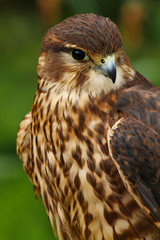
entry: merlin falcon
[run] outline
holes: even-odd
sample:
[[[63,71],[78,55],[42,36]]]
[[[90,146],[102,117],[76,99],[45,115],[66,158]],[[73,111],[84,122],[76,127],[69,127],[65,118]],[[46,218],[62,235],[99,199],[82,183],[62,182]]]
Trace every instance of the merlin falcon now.
[[[33,184],[35,195],[40,195],[44,204],[54,232],[60,240],[133,240],[137,239],[148,240],[160,240],[160,90],[139,73],[131,66],[128,58],[123,50],[123,43],[117,26],[108,18],[91,14],[81,14],[70,17],[50,29],[44,37],[38,63],[38,86],[31,110],[22,121],[19,127],[17,139],[17,152],[23,163],[24,169]]]

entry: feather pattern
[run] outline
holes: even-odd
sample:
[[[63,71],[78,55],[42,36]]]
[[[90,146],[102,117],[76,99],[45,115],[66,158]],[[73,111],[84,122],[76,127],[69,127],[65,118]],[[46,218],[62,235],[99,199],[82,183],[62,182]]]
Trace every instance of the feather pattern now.
[[[123,50],[121,37],[116,25],[108,19],[94,14],[81,14],[69,18],[49,30],[44,38],[38,64],[38,85],[31,111],[22,121],[18,130],[17,143],[17,151],[22,161],[25,170],[33,184],[36,195],[40,194],[55,234],[54,218],[57,226],[57,233],[60,240],[123,240],[131,239],[160,240],[160,173],[159,169],[160,149],[160,90],[154,86],[140,74],[132,68],[126,55]],[[117,73],[116,81],[114,84],[111,79],[96,70],[102,59],[113,54]],[[87,60],[78,61],[73,58],[72,53],[73,49],[79,49],[89,56]]]

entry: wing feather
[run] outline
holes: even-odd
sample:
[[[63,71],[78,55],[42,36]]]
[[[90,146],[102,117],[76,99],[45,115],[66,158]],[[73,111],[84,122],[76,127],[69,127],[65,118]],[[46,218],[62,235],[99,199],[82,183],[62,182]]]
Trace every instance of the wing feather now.
[[[140,205],[144,205],[149,211],[156,221],[160,221],[160,136],[156,133],[151,128],[147,127],[142,123],[137,120],[128,117],[124,117],[113,126],[109,133],[109,148],[113,159],[116,163],[118,169],[122,178],[127,185],[129,190],[138,202]]]
[[[24,168],[27,174],[31,180],[32,182],[33,167],[34,169],[33,162],[31,156],[31,123],[32,119],[31,116],[31,112],[29,112],[24,118],[20,124],[17,134],[17,152],[19,156],[23,163]]]
[[[110,153],[125,184],[140,206],[144,208],[149,214],[151,214],[155,221],[160,221],[160,122],[159,124],[160,116],[160,91],[156,88],[150,89],[143,86],[137,86],[126,90],[122,94],[119,100],[116,104],[116,109],[124,113],[123,117],[113,125],[109,132],[109,145]]]

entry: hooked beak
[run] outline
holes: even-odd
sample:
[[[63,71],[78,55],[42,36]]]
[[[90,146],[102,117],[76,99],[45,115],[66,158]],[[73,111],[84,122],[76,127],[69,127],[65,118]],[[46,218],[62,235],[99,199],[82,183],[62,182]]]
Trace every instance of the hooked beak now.
[[[95,67],[95,69],[100,71],[100,72],[106,76],[107,76],[111,79],[114,84],[116,80],[116,68],[114,60],[110,57],[105,58],[107,59],[103,59],[104,61],[105,62],[100,65]]]

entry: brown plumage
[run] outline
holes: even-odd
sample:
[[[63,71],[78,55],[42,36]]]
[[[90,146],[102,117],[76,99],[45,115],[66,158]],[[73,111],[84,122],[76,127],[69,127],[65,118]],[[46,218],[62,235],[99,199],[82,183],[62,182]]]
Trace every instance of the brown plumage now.
[[[58,236],[60,240],[86,240],[136,239],[155,240],[160,239],[160,118],[160,91],[152,84],[131,67],[128,58],[123,51],[121,37],[116,25],[107,18],[101,17],[94,14],[83,14],[71,17],[50,29],[44,38],[38,64],[38,86],[31,112],[24,118],[19,127],[17,141],[17,151],[23,163],[25,170],[33,184],[35,193],[41,196],[54,231],[54,217],[56,222]]]

